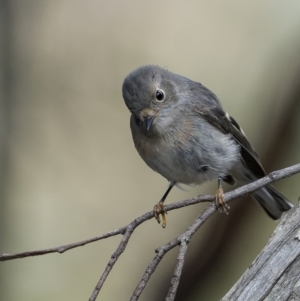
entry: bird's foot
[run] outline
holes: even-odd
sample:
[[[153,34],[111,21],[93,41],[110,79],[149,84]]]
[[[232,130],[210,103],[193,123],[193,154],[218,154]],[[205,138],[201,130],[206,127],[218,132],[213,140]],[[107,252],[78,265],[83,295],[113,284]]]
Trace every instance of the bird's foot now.
[[[219,186],[216,193],[216,202],[215,200],[217,207],[218,207],[220,212],[223,212],[227,214],[228,216],[229,212],[230,206],[226,203],[222,186]]]
[[[164,205],[162,201],[160,201],[155,205],[153,210],[154,212],[155,218],[159,224],[161,223],[163,228],[167,227],[166,226],[166,215],[167,213],[165,209]],[[161,214],[161,219],[160,217]]]

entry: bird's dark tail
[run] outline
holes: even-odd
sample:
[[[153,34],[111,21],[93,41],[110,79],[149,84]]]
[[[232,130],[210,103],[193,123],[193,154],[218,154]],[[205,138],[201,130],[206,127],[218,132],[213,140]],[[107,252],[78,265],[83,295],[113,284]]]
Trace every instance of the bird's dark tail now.
[[[270,217],[276,220],[280,218],[283,212],[290,210],[293,206],[288,200],[271,186],[266,186],[253,193],[252,196],[254,197],[267,213]]]

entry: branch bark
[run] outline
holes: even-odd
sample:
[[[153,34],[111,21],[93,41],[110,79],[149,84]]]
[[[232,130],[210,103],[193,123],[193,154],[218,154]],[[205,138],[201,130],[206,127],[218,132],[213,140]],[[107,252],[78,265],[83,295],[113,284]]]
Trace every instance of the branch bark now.
[[[299,224],[300,216],[300,203],[296,206],[285,215],[275,230],[268,243],[244,274],[221,301],[269,301],[276,300],[285,301],[300,300],[300,228]]]
[[[273,237],[269,243],[269,255],[251,266],[247,274],[228,294],[222,301],[233,300],[265,300],[263,299],[246,298],[251,291],[257,291],[258,296],[266,296],[265,291],[258,292],[257,286],[261,285],[268,293],[273,287],[276,293],[280,288],[276,288],[274,283],[278,281],[285,270],[290,275],[297,275],[293,278],[299,282],[297,287],[300,287],[299,276],[297,272],[297,267],[299,271],[300,261],[299,257],[300,249],[300,233],[296,222],[300,215],[295,217],[293,215],[295,211],[290,212],[292,213],[287,214],[277,229],[277,233],[281,233],[277,239]],[[187,249],[188,243],[196,232],[218,209],[214,202],[215,196],[207,195],[199,195],[199,196],[165,206],[165,210],[169,211],[202,202],[212,202],[193,222],[186,231],[168,243],[156,250],[156,255],[150,263],[132,295],[131,301],[138,300],[148,281],[163,257],[172,249],[179,246],[179,253],[176,266],[171,281],[170,288],[165,300],[168,301],[173,301],[175,298],[184,263],[184,259]],[[13,259],[46,254],[57,252],[62,253],[68,250],[93,242],[120,234],[123,236],[116,250],[112,255],[106,267],[92,293],[88,301],[95,301],[103,285],[114,265],[125,249],[134,230],[142,223],[154,217],[153,210],[137,218],[128,225],[93,238],[70,244],[48,249],[25,252],[14,254],[4,254],[0,257],[0,261],[12,260]],[[300,164],[295,165],[278,171],[273,172],[265,177],[247,185],[245,185],[225,194],[225,201],[229,202],[244,195],[249,194],[271,183],[300,172]],[[290,216],[293,216],[292,221],[293,229],[288,228],[287,220]],[[263,275],[252,286],[248,284],[259,275]],[[296,270],[289,269],[289,265],[296,263]],[[282,260],[282,264],[280,270],[278,264]],[[260,269],[264,271],[264,275],[259,273]],[[264,268],[267,263],[272,264]],[[242,293],[244,298],[239,298]],[[280,252],[282,247],[284,253]],[[263,267],[259,269],[260,264]],[[293,241],[294,237],[298,238]],[[265,299],[268,300],[276,300],[274,299]],[[282,300],[290,300],[288,299],[279,299]]]

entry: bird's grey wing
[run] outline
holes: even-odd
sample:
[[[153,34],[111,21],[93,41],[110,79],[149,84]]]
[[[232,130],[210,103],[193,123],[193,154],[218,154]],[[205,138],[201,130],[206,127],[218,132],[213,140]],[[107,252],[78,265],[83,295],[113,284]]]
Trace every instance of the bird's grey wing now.
[[[211,124],[215,127],[227,134],[231,134],[236,141],[241,147],[241,152],[242,160],[246,167],[258,178],[265,176],[265,172],[261,164],[255,151],[246,137],[243,131],[237,122],[229,114],[224,111],[219,103],[215,101],[208,101],[202,99],[202,100],[198,102],[195,108],[196,112],[204,118]]]

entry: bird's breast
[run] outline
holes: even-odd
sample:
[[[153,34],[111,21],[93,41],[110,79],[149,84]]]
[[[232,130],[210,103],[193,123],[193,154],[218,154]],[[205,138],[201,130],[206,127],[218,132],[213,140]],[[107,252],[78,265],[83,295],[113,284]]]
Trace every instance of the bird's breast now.
[[[226,135],[215,129],[208,129],[200,125],[196,127],[188,123],[183,124],[179,123],[178,125],[170,128],[159,134],[147,133],[134,124],[131,128],[135,146],[139,154],[149,167],[159,173],[168,180],[186,184],[200,184],[206,181],[214,179],[219,176],[226,175],[227,171],[231,169],[239,158],[237,145],[230,135]]]

